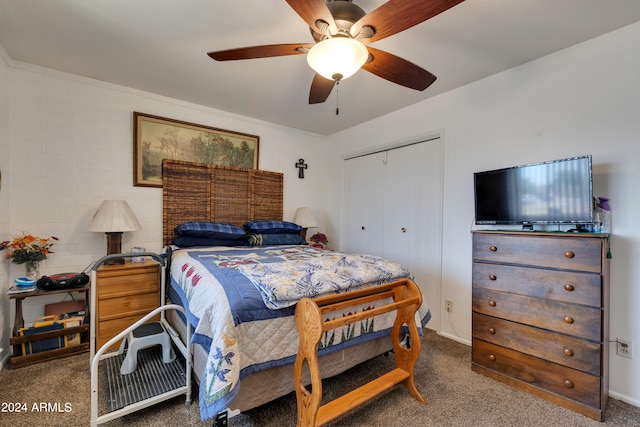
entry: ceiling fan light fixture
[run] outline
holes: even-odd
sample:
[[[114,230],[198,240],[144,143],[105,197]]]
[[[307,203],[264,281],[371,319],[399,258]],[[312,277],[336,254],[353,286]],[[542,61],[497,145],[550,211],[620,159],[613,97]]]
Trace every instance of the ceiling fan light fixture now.
[[[307,55],[307,60],[310,67],[324,78],[331,80],[342,80],[351,76],[365,64],[369,55],[367,48],[359,41],[346,37],[334,37],[322,41],[313,46]]]

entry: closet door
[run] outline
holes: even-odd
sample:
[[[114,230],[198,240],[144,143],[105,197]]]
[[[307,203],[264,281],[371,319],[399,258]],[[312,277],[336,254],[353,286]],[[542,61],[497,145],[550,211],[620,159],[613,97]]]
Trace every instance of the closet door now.
[[[378,255],[406,266],[411,270],[427,304],[431,309],[433,315],[428,328],[438,330],[441,277],[441,268],[443,161],[442,140],[435,139],[360,157],[345,160],[343,220],[343,251],[349,253],[364,253]]]
[[[384,200],[382,196],[384,185],[383,167],[386,157],[386,153],[377,153],[344,161],[345,190],[344,195],[343,251],[349,253],[362,253],[383,256],[383,225],[384,217],[380,214],[383,208]]]
[[[442,201],[443,176],[442,163],[442,143],[439,139],[424,142],[389,151],[386,166],[386,184],[384,214],[384,257],[407,266],[413,273],[416,282],[422,291],[423,299],[431,309],[434,315],[428,327],[437,329],[436,321],[440,317],[435,315],[439,306],[441,283]]]

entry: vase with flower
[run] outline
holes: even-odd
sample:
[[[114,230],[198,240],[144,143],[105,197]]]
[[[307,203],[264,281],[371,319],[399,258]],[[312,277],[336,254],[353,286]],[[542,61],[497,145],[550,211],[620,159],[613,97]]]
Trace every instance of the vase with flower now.
[[[24,234],[21,236],[16,237],[9,241],[0,242],[0,250],[7,250],[6,257],[11,259],[14,264],[25,264],[25,276],[30,279],[37,280],[39,277],[39,266],[40,262],[46,259],[48,254],[53,253],[50,249],[58,238],[53,236],[46,238],[37,237],[30,234]]]
[[[322,233],[318,232],[316,233],[310,237],[310,241],[313,242],[313,247],[323,248],[329,243],[326,235]]]

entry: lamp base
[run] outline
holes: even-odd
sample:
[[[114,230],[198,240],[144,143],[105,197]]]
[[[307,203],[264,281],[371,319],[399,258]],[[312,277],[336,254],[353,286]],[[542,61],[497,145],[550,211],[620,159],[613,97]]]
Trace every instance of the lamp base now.
[[[107,232],[105,233],[107,240],[107,255],[120,254],[121,250],[122,232]],[[106,265],[113,265],[124,264],[125,261],[124,258],[114,258],[108,260],[103,263]]]

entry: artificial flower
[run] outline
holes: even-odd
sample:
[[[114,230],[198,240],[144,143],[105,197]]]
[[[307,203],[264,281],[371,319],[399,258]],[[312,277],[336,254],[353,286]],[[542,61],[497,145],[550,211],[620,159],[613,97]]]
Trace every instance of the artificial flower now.
[[[0,250],[8,250],[5,258],[11,258],[13,263],[20,264],[30,261],[41,261],[46,259],[48,254],[53,253],[50,249],[58,238],[53,236],[45,238],[36,237],[27,233],[21,236],[13,238],[13,240],[0,242]]]
[[[316,233],[310,237],[310,241],[315,242],[313,243],[324,245],[328,244],[328,240],[326,235],[320,232]]]

